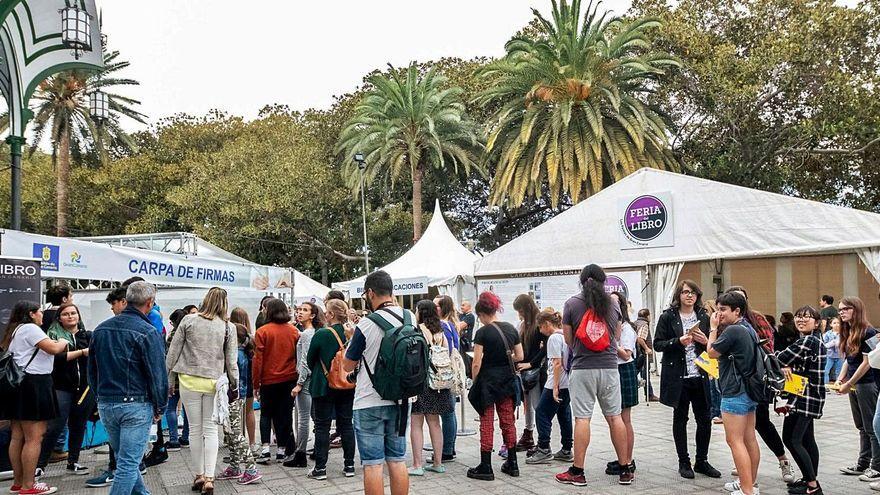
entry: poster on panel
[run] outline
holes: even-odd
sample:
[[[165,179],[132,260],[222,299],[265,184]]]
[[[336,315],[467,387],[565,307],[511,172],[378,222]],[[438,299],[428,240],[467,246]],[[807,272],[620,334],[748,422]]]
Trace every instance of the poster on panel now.
[[[0,328],[5,328],[9,321],[13,307],[20,301],[27,300],[39,305],[41,301],[40,274],[40,264],[39,260],[1,257],[0,262]]]

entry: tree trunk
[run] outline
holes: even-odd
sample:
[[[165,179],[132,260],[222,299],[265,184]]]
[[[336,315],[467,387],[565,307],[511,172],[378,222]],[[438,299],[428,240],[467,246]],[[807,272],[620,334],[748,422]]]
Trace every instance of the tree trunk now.
[[[413,206],[413,244],[415,244],[420,238],[422,234],[422,189],[423,171],[421,161],[416,166],[413,172],[413,192],[412,196]]]
[[[327,261],[324,256],[319,256],[319,262],[321,266],[321,283],[326,286],[329,286],[328,265]]]
[[[70,173],[70,140],[69,129],[65,126],[61,133],[61,137],[57,154],[58,158],[58,166],[56,188],[57,199],[56,208],[56,235],[62,237],[68,234],[69,181]]]

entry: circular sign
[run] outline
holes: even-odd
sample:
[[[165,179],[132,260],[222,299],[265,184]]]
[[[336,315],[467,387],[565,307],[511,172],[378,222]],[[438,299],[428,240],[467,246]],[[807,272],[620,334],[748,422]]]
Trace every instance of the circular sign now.
[[[658,237],[665,229],[667,222],[667,208],[661,200],[654,196],[649,195],[645,195],[637,198],[626,207],[624,223],[627,233],[633,238],[640,241],[649,241]]]
[[[628,288],[625,282],[619,277],[615,275],[609,275],[606,279],[604,286],[605,291],[609,294],[613,292],[618,292],[624,295],[627,300],[629,299]]]

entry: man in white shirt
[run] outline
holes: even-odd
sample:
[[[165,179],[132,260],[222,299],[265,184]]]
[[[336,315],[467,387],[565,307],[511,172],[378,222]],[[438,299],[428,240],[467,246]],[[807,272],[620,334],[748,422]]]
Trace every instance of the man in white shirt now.
[[[360,363],[353,407],[353,419],[358,448],[364,469],[364,491],[366,495],[379,495],[384,493],[383,480],[383,462],[388,466],[392,495],[407,495],[409,490],[408,472],[405,464],[406,438],[399,434],[401,408],[393,401],[383,400],[374,387],[368,369],[374,371],[384,331],[369,318],[361,318],[345,354],[345,370],[351,372]],[[397,328],[407,311],[412,321],[416,318],[406,310],[396,305],[392,296],[393,284],[391,277],[382,270],[369,274],[365,280],[363,298],[368,308]]]

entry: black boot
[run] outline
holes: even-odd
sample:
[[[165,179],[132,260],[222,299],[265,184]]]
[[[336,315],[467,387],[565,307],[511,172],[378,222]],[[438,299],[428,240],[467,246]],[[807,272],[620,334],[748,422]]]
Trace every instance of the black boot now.
[[[508,456],[506,461],[502,464],[501,471],[513,477],[519,477],[520,473],[519,472],[517,460],[517,453],[516,449],[508,449]]]
[[[495,479],[491,463],[491,451],[487,452],[481,450],[481,462],[477,467],[468,469],[467,476],[469,478],[486,481],[492,481]]]
[[[295,452],[293,456],[289,456],[284,460],[283,465],[285,467],[303,468],[308,467],[307,458],[306,452]]]

